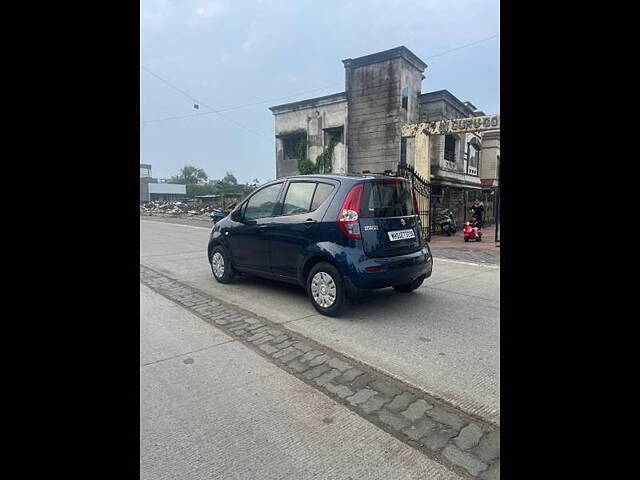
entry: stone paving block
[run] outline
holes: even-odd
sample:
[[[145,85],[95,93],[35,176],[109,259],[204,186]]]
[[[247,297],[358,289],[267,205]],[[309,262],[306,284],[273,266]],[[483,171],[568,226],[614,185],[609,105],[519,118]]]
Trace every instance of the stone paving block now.
[[[323,354],[313,359],[309,362],[309,365],[313,367],[320,365],[327,361],[330,357],[325,354]]]
[[[304,377],[308,379],[313,379],[330,370],[330,366],[329,368],[326,364],[322,364],[314,367],[310,370],[304,373]]]
[[[410,421],[414,422],[423,417],[426,411],[433,408],[432,406],[423,399],[419,399],[412,403],[406,410],[402,412],[402,415],[406,417]]]
[[[356,368],[351,368],[343,373],[337,380],[341,383],[345,383],[345,384],[353,382],[358,376],[364,373],[364,372]]]
[[[263,337],[258,339],[258,340],[253,341],[254,345],[258,345],[269,342],[274,339],[273,338],[273,337],[269,335],[267,335]]]
[[[481,438],[477,447],[473,448],[470,452],[477,456],[486,463],[489,463],[499,457],[500,453],[500,433],[496,431],[487,434]]]
[[[401,430],[409,426],[410,422],[404,417],[398,414],[388,411],[385,407],[378,412],[378,416],[381,422],[390,426],[396,430]]]
[[[289,366],[296,371],[300,373],[301,373],[309,369],[311,367],[307,364],[301,362],[299,358],[288,363],[288,367]]]
[[[277,337],[281,335],[283,335],[284,332],[281,330],[274,328],[268,328],[267,330],[269,334],[275,337]]]
[[[407,427],[403,431],[407,436],[413,440],[417,441],[428,434],[432,431],[437,428],[437,424],[433,421],[427,418],[421,418],[418,422]]]
[[[459,416],[440,407],[435,407],[425,413],[437,422],[450,426],[452,428],[457,430],[461,429],[464,424],[462,420]]]
[[[300,359],[301,362],[307,362],[323,354],[322,353],[322,352],[314,350],[313,350],[304,354]]]
[[[406,409],[413,400],[416,399],[414,395],[408,392],[404,392],[395,397],[390,404],[387,405],[386,408],[391,411],[396,413]]]
[[[341,398],[345,398],[353,395],[355,393],[350,389],[343,385],[336,385],[328,381],[324,386],[328,391],[337,395]]]
[[[353,381],[348,385],[354,390],[358,390],[363,388],[367,386],[368,384],[374,380],[374,377],[366,373],[362,375],[360,375]]]
[[[278,349],[267,343],[265,343],[260,345],[259,344],[259,348],[268,354],[271,354],[277,351],[278,351]]]
[[[463,450],[467,450],[478,445],[483,433],[481,429],[474,423],[471,423],[463,428],[462,428],[458,436],[454,438],[454,442],[459,449]]]
[[[237,336],[241,336],[245,334],[246,332],[246,330],[244,329],[239,329],[241,330],[236,330],[231,333]]]
[[[442,455],[452,463],[463,468],[468,471],[471,475],[475,476],[484,470],[486,470],[488,466],[474,456],[467,452],[463,452],[454,445],[450,444],[442,450]]]
[[[331,369],[331,370],[314,379],[314,381],[317,385],[322,386],[326,385],[328,383],[340,374],[339,370],[335,369]]]
[[[290,339],[291,338],[287,335],[279,335],[281,336],[277,336],[273,339],[272,344],[278,344]],[[292,342],[288,343],[290,344],[294,343]]]
[[[372,397],[378,393],[374,390],[372,390],[367,388],[363,388],[355,393],[355,394],[346,400],[353,405],[358,405],[364,403]]]
[[[268,328],[261,323],[258,323],[247,329],[255,333],[266,330]]]
[[[335,357],[330,359],[327,363],[329,366],[338,370],[341,372],[343,372],[351,368],[351,365]]]
[[[363,411],[368,414],[373,412],[379,409],[391,400],[391,398],[387,396],[378,393],[373,396],[361,405]]]
[[[254,334],[246,338],[247,341],[252,342],[266,336],[268,336],[268,333],[266,331],[262,331]],[[270,336],[268,337],[272,338],[274,337],[270,337]]]
[[[275,340],[270,343],[278,350],[282,350],[291,346],[293,343],[292,341],[288,340],[279,343],[275,343],[276,338]]]
[[[279,358],[284,356],[292,352],[299,351],[292,346],[288,346],[287,348],[282,349],[278,352],[272,355],[275,358]]]
[[[450,439],[457,435],[457,430],[449,428],[443,428],[438,425],[437,427],[430,430],[420,441],[422,444],[430,450],[436,452],[440,450],[448,443]]]
[[[298,341],[293,344],[293,346],[304,353],[306,353],[314,349],[313,348],[313,347],[305,343]]]
[[[380,379],[377,379],[368,386],[387,396],[392,397],[400,394],[401,390],[384,380]]]
[[[500,462],[499,460],[493,464],[486,470],[480,474],[480,480],[500,480]]]
[[[304,354],[300,351],[296,349],[294,349],[294,350],[287,354],[283,356],[279,357],[279,361],[283,363],[288,363],[292,360]],[[276,354],[272,355],[275,356]]]
[[[260,321],[258,319],[250,317],[246,317],[245,320],[245,321],[251,325],[255,325],[259,324],[262,325]]]

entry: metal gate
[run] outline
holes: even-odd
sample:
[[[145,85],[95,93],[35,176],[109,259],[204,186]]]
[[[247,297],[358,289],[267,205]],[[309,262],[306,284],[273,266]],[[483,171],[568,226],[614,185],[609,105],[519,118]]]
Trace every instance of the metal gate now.
[[[418,204],[418,214],[421,222],[423,235],[425,241],[430,243],[432,230],[431,221],[431,207],[430,203],[431,193],[431,184],[414,171],[410,166],[400,164],[396,175],[408,179],[411,183],[413,192]]]

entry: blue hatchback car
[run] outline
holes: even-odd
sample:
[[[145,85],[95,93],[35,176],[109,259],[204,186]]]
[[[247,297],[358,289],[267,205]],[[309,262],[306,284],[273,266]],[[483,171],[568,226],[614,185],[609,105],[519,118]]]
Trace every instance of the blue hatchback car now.
[[[213,226],[208,245],[208,257],[214,277],[220,283],[230,283],[237,273],[249,273],[276,280],[298,284],[306,288],[309,299],[319,313],[331,316],[338,315],[346,299],[361,290],[391,287],[403,293],[417,289],[432,273],[432,256],[429,246],[423,239],[416,201],[409,182],[403,178],[373,175],[337,175],[301,175],[278,179],[262,186],[237,205],[232,212]]]

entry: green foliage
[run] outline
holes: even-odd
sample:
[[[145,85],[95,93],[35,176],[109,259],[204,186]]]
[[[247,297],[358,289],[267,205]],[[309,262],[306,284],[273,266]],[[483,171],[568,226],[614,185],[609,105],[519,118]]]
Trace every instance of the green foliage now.
[[[235,176],[230,172],[226,172],[226,176],[221,179],[210,180],[207,184],[191,184],[186,186],[186,193],[188,197],[192,197],[204,195],[220,195],[239,194],[243,196],[251,192],[259,185],[259,181],[257,178],[252,181],[245,184],[239,184]]]
[[[331,173],[332,169],[332,162],[335,145],[332,139],[328,145],[321,154],[317,156],[315,163],[307,158],[307,143],[306,139],[301,139],[298,145],[297,150],[298,169],[301,174]]]
[[[183,167],[178,175],[171,178],[170,180],[172,183],[176,183],[188,185],[195,184],[199,184],[208,180],[208,178],[204,170],[200,168],[188,165]]]

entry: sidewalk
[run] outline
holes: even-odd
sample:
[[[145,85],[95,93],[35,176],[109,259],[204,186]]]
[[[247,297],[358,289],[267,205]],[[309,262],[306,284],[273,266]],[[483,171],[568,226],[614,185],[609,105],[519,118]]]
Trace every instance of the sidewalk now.
[[[490,225],[483,229],[483,240],[480,242],[474,241],[464,242],[464,237],[461,229],[455,235],[449,236],[440,232],[433,233],[429,245],[433,252],[434,256],[476,263],[500,264],[500,250],[495,241],[495,225]]]

